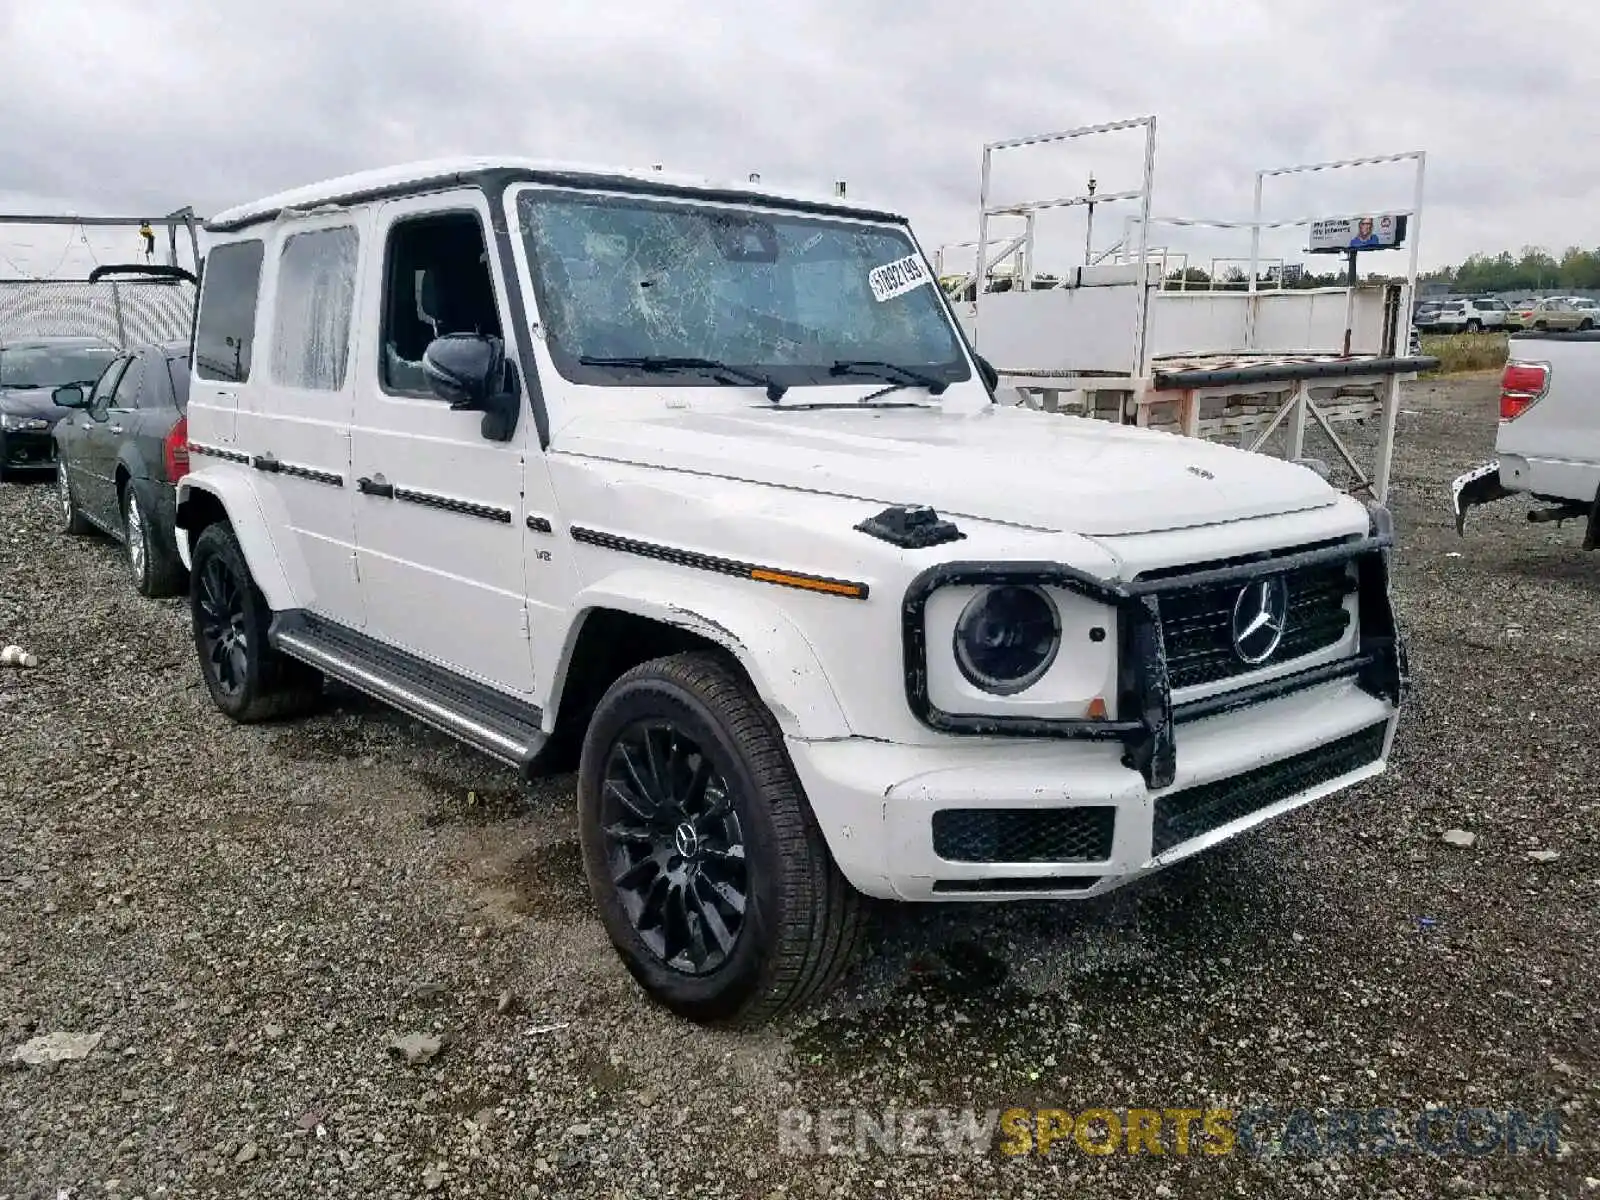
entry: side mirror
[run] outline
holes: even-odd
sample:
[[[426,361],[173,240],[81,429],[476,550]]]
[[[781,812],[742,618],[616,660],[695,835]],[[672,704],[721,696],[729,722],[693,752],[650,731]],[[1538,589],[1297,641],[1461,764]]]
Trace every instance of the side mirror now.
[[[508,441],[514,431],[520,405],[515,369],[505,356],[504,343],[498,338],[468,332],[443,335],[429,343],[423,355],[423,370],[433,394],[449,403],[452,410],[483,412],[482,434],[487,440]]]
[[[984,382],[986,389],[993,395],[999,383],[999,372],[983,355],[974,353],[974,357],[980,375]]]
[[[490,396],[500,390],[505,362],[503,344],[497,339],[475,334],[457,333],[436,338],[427,345],[423,360],[424,373],[434,394],[449,403],[453,410],[482,411]]]
[[[76,384],[69,384],[55,388],[52,394],[52,399],[55,405],[65,408],[83,408],[86,403],[86,398],[81,386]]]

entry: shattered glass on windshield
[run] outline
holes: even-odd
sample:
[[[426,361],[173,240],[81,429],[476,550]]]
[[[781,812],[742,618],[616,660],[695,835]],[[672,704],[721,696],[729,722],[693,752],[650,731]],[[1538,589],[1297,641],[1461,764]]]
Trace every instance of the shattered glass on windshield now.
[[[841,360],[889,362],[944,382],[965,381],[971,374],[931,277],[925,286],[915,280],[920,258],[902,229],[770,210],[753,211],[621,196],[530,190],[519,197],[519,221],[534,272],[547,345],[562,376],[578,383],[636,385],[639,360],[674,359],[674,371],[652,375],[652,383],[705,386],[705,377],[682,367],[683,360],[701,360],[789,386],[840,382],[829,370]],[[885,267],[893,273],[893,289],[882,284]],[[595,362],[607,359],[629,359],[631,364]]]

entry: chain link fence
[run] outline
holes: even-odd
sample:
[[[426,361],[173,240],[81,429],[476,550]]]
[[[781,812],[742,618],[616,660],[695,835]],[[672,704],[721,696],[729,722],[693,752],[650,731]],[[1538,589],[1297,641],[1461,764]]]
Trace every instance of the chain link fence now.
[[[189,341],[194,310],[196,289],[187,281],[133,279],[89,282],[68,280],[0,280],[0,342],[31,337],[58,336],[95,336],[122,348],[151,343]]]

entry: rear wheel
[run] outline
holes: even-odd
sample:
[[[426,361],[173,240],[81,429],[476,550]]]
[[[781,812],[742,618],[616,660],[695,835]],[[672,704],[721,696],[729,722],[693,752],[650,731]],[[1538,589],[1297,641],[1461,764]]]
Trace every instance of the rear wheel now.
[[[136,482],[129,480],[123,488],[122,509],[125,537],[124,541],[128,564],[136,589],[145,597],[156,598],[178,594],[182,585],[182,567],[176,556],[176,550],[151,519]]]
[[[313,708],[321,692],[321,676],[316,671],[273,650],[266,639],[272,611],[252,578],[232,528],[221,522],[206,527],[194,545],[191,590],[191,609],[194,636],[204,680],[216,706],[235,721],[248,723],[295,715]]]
[[[768,710],[737,670],[716,656],[696,652],[652,660],[626,673],[605,693],[590,723],[583,748],[577,789],[585,867],[606,931],[630,972],[653,998],[679,1015],[704,1024],[756,1026],[827,991],[850,963],[865,926],[866,903],[835,867]]]
[[[60,532],[74,536],[80,536],[91,532],[91,526],[79,510],[71,486],[65,459],[57,457],[56,472],[57,523]]]
[[[1591,331],[1594,327],[1594,322],[1589,318],[1584,318],[1580,323],[1578,327],[1580,331]]]

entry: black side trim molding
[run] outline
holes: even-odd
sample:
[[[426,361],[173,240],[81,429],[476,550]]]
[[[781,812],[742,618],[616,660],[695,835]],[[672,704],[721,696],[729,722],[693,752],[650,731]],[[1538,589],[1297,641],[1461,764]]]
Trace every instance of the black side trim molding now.
[[[393,499],[510,525],[513,519],[511,510],[430,492],[402,487],[368,477],[361,477],[356,482],[357,490],[363,494],[381,498]]]
[[[269,453],[254,457],[253,465],[256,470],[271,473],[278,473],[319,483],[342,488],[345,480],[342,475],[316,468],[280,461]]]
[[[526,518],[526,524],[529,529],[535,532],[549,534],[553,532],[553,525],[549,519],[539,515],[529,514]]]
[[[459,499],[438,494],[400,487],[394,487],[391,492],[394,499],[506,524],[512,523],[512,512],[508,509]]]
[[[861,600],[868,599],[869,587],[866,583],[821,576],[708,555],[694,551],[625,537],[579,526],[571,526],[570,533],[574,541],[602,548],[754,581]]]
[[[190,442],[188,447],[190,453],[246,465],[251,465],[251,456],[247,453],[199,443]]]

